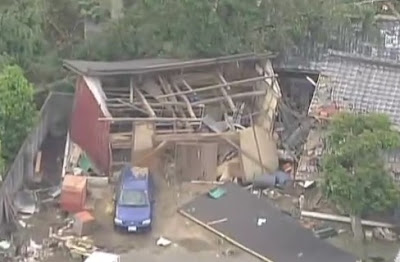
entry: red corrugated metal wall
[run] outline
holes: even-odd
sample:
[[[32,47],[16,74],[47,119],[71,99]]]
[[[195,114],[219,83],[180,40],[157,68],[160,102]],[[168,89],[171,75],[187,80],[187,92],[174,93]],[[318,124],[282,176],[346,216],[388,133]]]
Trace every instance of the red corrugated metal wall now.
[[[108,176],[110,169],[111,155],[109,135],[110,131],[110,121],[99,121],[98,118],[105,117],[98,103],[83,78],[79,77],[77,81],[75,94],[75,98],[71,121],[70,134],[72,141],[79,145],[88,155],[97,167]]]

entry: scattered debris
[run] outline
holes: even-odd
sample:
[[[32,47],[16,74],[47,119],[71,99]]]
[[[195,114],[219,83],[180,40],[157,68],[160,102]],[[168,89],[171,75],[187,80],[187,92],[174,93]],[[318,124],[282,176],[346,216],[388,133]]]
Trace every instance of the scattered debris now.
[[[179,213],[236,246],[265,261],[270,261],[272,257],[276,261],[282,261],[291,262],[298,261],[298,250],[301,250],[303,261],[314,262],[320,262],[323,256],[326,262],[354,261],[357,259],[350,254],[335,248],[329,244],[316,239],[310,231],[302,227],[292,218],[288,219],[279,209],[275,207],[265,198],[259,197],[252,194],[238,185],[233,183],[227,183],[222,186],[226,192],[226,196],[216,199],[211,199],[208,194],[201,195],[181,208]],[[229,222],[219,226],[213,227],[206,224],[205,218],[213,218],[217,219],[221,217],[226,217]],[[280,243],[284,243],[292,248],[282,251]],[[280,230],[286,234],[275,234]],[[247,223],[250,221],[255,221],[257,217],[257,223]],[[267,219],[261,214],[269,214]],[[240,205],[240,212],[236,209]],[[325,254],[333,254],[330,256],[325,256]]]
[[[34,214],[37,208],[37,199],[36,195],[34,191],[22,190],[24,191],[19,191],[16,195],[14,200],[14,204],[18,212],[24,214]]]
[[[395,241],[397,240],[397,236],[394,232],[387,228],[378,227],[373,229],[373,234],[375,238],[384,240],[389,241]]]
[[[160,236],[158,240],[156,242],[157,246],[167,247],[168,246],[173,242],[169,240],[161,236]]]
[[[3,240],[1,241],[0,242],[0,248],[4,250],[9,249],[11,247],[11,243],[9,241]]]
[[[314,234],[317,238],[324,239],[332,237],[337,235],[338,233],[334,228],[327,226],[329,227],[318,228],[313,230]]]
[[[300,186],[306,189],[311,188],[314,184],[315,186],[315,181],[313,180],[305,180],[307,181],[302,181],[298,183]]]
[[[257,221],[257,226],[261,226],[267,222],[267,219],[265,218],[258,218]]]
[[[97,251],[96,251],[89,255],[84,262],[120,262],[120,256],[116,254],[109,253]]]
[[[93,229],[95,221],[95,219],[90,213],[86,211],[82,211],[82,212],[77,213],[74,215],[74,219],[73,232],[77,234],[79,236],[89,235]]]
[[[366,229],[365,231],[364,229],[365,238],[367,241],[371,241],[373,238],[373,234],[374,236],[373,230],[370,230]]]
[[[225,189],[221,187],[216,187],[218,188],[215,188],[210,191],[209,192],[209,196],[213,198],[214,199],[218,199],[220,198],[226,194],[226,190]]]

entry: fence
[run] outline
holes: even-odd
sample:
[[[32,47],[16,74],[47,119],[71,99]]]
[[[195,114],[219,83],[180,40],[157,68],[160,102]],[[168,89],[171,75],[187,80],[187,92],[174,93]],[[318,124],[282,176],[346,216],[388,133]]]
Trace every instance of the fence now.
[[[13,218],[14,211],[12,200],[14,195],[23,187],[24,183],[28,177],[32,177],[33,173],[34,159],[36,154],[47,135],[51,132],[60,132],[63,128],[66,132],[68,128],[70,114],[72,110],[73,98],[73,94],[52,92],[47,97],[40,111],[39,118],[36,126],[31,131],[20,148],[12,164],[9,168],[5,179],[0,188],[0,226],[8,222]]]

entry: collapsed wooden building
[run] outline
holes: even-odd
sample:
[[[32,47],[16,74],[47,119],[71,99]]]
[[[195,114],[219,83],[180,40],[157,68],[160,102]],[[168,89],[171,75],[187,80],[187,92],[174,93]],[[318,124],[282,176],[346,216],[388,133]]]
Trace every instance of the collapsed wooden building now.
[[[268,54],[256,54],[252,53],[215,58],[192,60],[160,59],[144,59],[118,62],[64,61],[64,67],[79,75],[76,85],[75,99],[70,130],[70,139],[84,150],[98,169],[105,175],[110,174],[113,166],[124,163],[143,164],[152,156],[171,146],[175,149],[175,164],[177,176],[185,180],[214,180],[219,176],[249,178],[264,173],[275,171],[278,165],[276,147],[272,134],[276,108],[281,94]]]

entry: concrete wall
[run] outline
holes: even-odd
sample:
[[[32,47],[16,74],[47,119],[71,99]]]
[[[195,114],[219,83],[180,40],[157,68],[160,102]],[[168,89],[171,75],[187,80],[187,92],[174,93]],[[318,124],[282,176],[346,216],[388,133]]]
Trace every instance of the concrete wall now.
[[[49,132],[61,134],[62,129],[65,129],[65,133],[66,133],[69,120],[70,113],[72,109],[73,95],[65,93],[50,93],[42,107],[37,124],[31,131],[22,145],[12,164],[7,171],[7,175],[0,188],[0,226],[10,220],[13,214],[13,209],[12,200],[16,192],[21,189],[26,181],[33,176],[34,160],[36,154]]]

